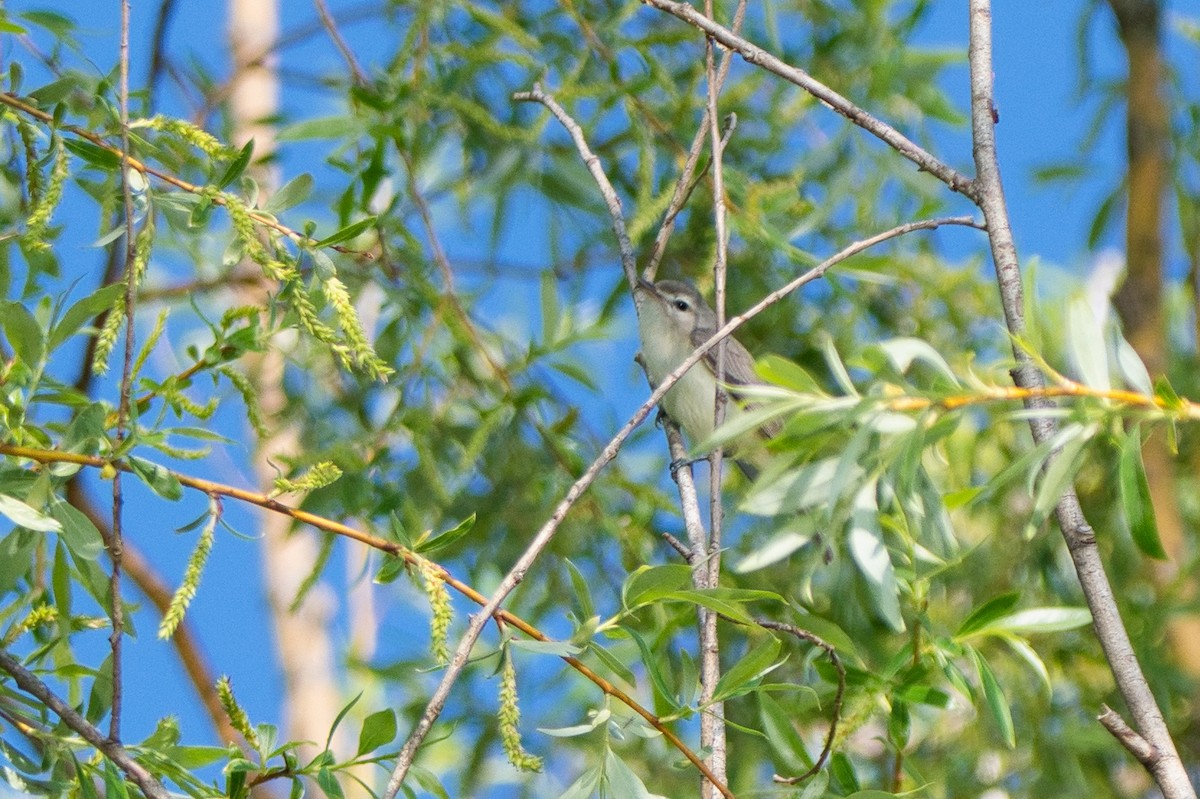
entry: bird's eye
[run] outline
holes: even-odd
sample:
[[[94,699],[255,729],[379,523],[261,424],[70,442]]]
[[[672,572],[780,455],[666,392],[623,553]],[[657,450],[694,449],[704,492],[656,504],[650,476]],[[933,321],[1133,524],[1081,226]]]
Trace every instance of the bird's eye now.
[[[684,300],[680,299],[676,300],[674,304],[677,309],[681,311],[685,311],[689,309],[689,304]]]

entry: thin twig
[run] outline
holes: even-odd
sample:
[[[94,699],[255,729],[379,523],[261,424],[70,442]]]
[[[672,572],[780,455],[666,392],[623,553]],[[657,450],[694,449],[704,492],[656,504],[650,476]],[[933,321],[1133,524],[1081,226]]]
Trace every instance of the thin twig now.
[[[810,769],[800,775],[789,777],[774,776],[774,781],[783,784],[797,784],[816,774],[822,769],[832,750],[841,714],[846,684],[846,672],[845,667],[833,646],[820,637],[808,631],[793,625],[768,619],[755,619],[755,623],[762,627],[784,632],[807,641],[824,650],[829,657],[838,675],[838,682],[831,713],[830,724],[821,753]]]
[[[710,136],[711,168],[713,187],[713,218],[716,249],[713,270],[715,293],[716,327],[720,328],[725,321],[728,242],[729,232],[727,228],[723,155],[725,142],[720,129],[718,100],[719,88],[715,54],[716,45],[711,37],[705,40],[706,114]],[[721,676],[720,647],[716,612],[700,607],[699,617],[700,669],[700,703],[709,710],[701,717],[701,748],[709,752],[708,762],[718,776],[727,781],[727,744],[723,702],[712,701]],[[709,454],[710,498],[710,520],[706,562],[701,567],[708,571],[699,589],[719,586],[724,511],[722,486],[724,450],[718,446]],[[726,341],[722,340],[715,348],[714,430],[725,421],[728,394],[724,388],[726,373]],[[701,799],[712,799],[712,785],[701,784]],[[715,20],[712,0],[705,0],[705,16]]]
[[[129,182],[130,171],[129,102],[129,46],[130,0],[121,0],[119,66],[119,107],[122,161],[121,182],[125,231],[124,235],[125,287],[124,300],[125,332],[123,366],[115,438],[118,450],[125,439],[130,416],[134,353],[136,344],[135,317],[137,295],[136,236],[132,188]],[[112,681],[109,738],[119,743],[122,713],[124,615],[121,596],[121,569],[123,550],[123,499],[121,474],[116,473],[112,482],[112,525],[108,548],[112,566],[109,589],[111,630],[110,637]]]
[[[1096,540],[1073,488],[1067,488],[1056,506],[1056,515],[1089,608],[1095,630],[1118,687],[1134,719],[1139,734],[1157,750],[1158,758],[1146,766],[1167,799],[1192,798],[1196,795],[1153,694],[1140,667],[1103,566]],[[970,192],[984,214],[1007,325],[1015,339],[1025,331],[1021,275],[1003,190],[995,142],[992,45],[990,0],[970,0],[969,49],[973,149],[977,178]],[[1011,372],[1015,383],[1021,388],[1035,390],[1044,388],[1043,376],[1023,348],[1014,346],[1017,367]],[[1054,418],[1041,414],[1029,420],[1034,441],[1039,444],[1053,436],[1057,426]],[[1038,397],[1027,401],[1027,407],[1039,409],[1054,408],[1053,400]]]
[[[709,110],[706,103],[704,117],[701,121],[688,152],[688,156],[677,180],[672,197],[643,272],[643,278],[652,282],[655,278],[669,240],[673,232],[678,215],[686,203],[699,178],[693,183],[693,178],[709,127]],[[718,94],[726,79],[733,59],[733,50],[726,49],[722,56],[715,83]],[[736,34],[740,31],[746,11],[747,0],[739,0],[732,25],[732,32]]]
[[[592,152],[579,125],[557,102],[552,96],[544,92],[539,84],[535,84],[531,91],[513,93],[512,100],[543,103],[567,130],[590,173],[597,184],[609,211],[614,232],[617,238],[622,267],[631,290],[637,283],[637,270],[635,253],[627,231],[620,200],[613,186],[605,174],[598,157]]]
[[[913,142],[897,130],[869,113],[802,70],[786,63],[705,16],[691,5],[673,0],[641,0],[647,4],[671,14],[700,29],[726,47],[737,51],[749,63],[759,66],[805,90],[833,110],[884,141],[899,153],[941,180],[951,189],[969,196],[972,184],[968,178]]]
[[[361,86],[368,84],[368,80],[352,51],[338,29],[335,21],[329,11],[324,0],[313,0],[321,23],[329,35],[334,44],[346,62],[352,73],[355,83]]]
[[[104,735],[68,704],[51,691],[48,686],[6,651],[0,649],[0,667],[11,676],[18,687],[40,701],[60,718],[67,725],[95,747],[132,780],[146,796],[152,799],[170,799],[170,794],[161,783],[133,758],[119,742]]]

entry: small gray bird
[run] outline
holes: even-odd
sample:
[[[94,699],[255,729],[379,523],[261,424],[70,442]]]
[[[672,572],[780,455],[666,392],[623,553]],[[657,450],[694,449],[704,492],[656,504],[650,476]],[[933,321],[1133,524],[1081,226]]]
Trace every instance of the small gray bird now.
[[[643,279],[635,289],[643,360],[652,385],[657,386],[697,348],[717,331],[717,315],[691,283],[664,279],[653,284]],[[709,439],[714,431],[717,347],[712,347],[666,394],[661,403],[662,410],[683,429],[694,447]],[[724,382],[733,401],[727,407],[725,419],[731,420],[744,411],[739,404],[738,386],[762,385],[754,370],[754,359],[742,344],[730,336],[725,343]],[[727,448],[742,470],[753,480],[764,457],[762,441],[777,434],[782,424],[776,420],[760,427],[757,434],[747,434]]]

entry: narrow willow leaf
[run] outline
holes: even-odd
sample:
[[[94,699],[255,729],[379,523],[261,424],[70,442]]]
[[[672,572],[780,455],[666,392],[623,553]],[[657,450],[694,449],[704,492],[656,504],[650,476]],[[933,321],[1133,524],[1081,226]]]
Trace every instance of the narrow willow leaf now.
[[[1015,748],[1016,743],[1014,726],[1009,705],[1003,691],[989,665],[977,651],[972,648],[971,652],[984,693],[987,706],[1000,732],[1003,739],[1009,748]]]
[[[1149,557],[1161,560],[1168,559],[1157,529],[1155,513],[1142,457],[1140,427],[1135,425],[1127,434],[1122,444],[1118,464],[1118,477],[1120,498],[1133,540],[1140,550]]]
[[[1058,607],[1051,606],[1024,609],[995,620],[988,625],[988,629],[1013,634],[1023,635],[1027,634],[1060,632],[1085,626],[1091,623],[1092,619],[1089,610],[1082,607]]]
[[[0,514],[6,517],[18,526],[38,532],[62,532],[62,526],[60,522],[52,517],[42,513],[21,500],[8,495],[0,494]]]
[[[329,246],[353,239],[372,226],[376,223],[376,217],[371,217],[365,218],[346,226],[324,239],[318,241],[312,245],[315,249]]]
[[[960,382],[949,365],[938,351],[929,343],[920,339],[908,337],[902,337],[881,342],[878,347],[885,354],[896,370],[902,374],[907,373],[914,361],[920,361],[931,367],[955,386],[959,386]]]
[[[875,482],[871,481],[861,488],[856,497],[850,523],[847,545],[853,559],[867,581],[875,607],[882,619],[898,633],[906,629],[899,607],[899,588],[891,558],[884,543],[875,496]]]
[[[955,634],[955,638],[963,638],[983,628],[993,621],[1010,613],[1020,598],[1020,592],[1009,592],[993,598],[973,610],[961,624]]]
[[[30,366],[37,367],[46,351],[46,337],[39,323],[22,303],[8,301],[0,305],[3,317],[2,321],[4,332],[16,356]]]
[[[1026,536],[1032,536],[1047,518],[1054,507],[1072,482],[1081,464],[1081,455],[1086,444],[1099,428],[1095,423],[1087,425],[1073,425],[1063,429],[1062,433],[1071,433],[1070,437],[1064,442],[1051,463],[1046,469],[1035,494],[1034,507],[1026,529]]]
[[[1068,300],[1066,310],[1068,349],[1069,354],[1084,383],[1093,389],[1106,390],[1112,388],[1108,365],[1108,356],[1101,327],[1086,296],[1078,292]]]
[[[762,677],[780,665],[777,660],[781,647],[781,641],[771,636],[752,649],[721,676],[714,691],[713,701],[720,701],[746,693],[758,684]]]
[[[1037,676],[1045,698],[1048,702],[1052,696],[1052,686],[1048,670],[1041,658],[1031,646],[1022,639],[1006,635],[1003,639]]]
[[[112,306],[122,294],[125,287],[123,283],[115,283],[103,287],[72,305],[54,326],[47,339],[47,348],[52,351],[80,329],[84,324]]]
[[[1153,384],[1147,369],[1141,358],[1129,343],[1113,326],[1114,346],[1118,368],[1126,385],[1148,397],[1154,395]]]
[[[627,578],[622,589],[622,605],[627,611],[649,604],[662,597],[682,588],[691,581],[691,568],[678,564],[668,564],[654,567],[645,566],[640,567]]]
[[[183,493],[182,486],[176,478],[166,467],[132,455],[127,460],[130,470],[140,478],[157,494],[168,500],[177,500],[181,498]]]
[[[793,722],[793,714],[783,708],[781,704],[767,692],[759,692],[756,696],[759,707],[759,714],[761,726],[778,766],[777,771],[782,774],[801,773],[810,768],[813,762]]]
[[[218,189],[223,189],[238,179],[245,171],[248,166],[253,155],[254,147],[254,142],[252,139],[243,146],[237,157],[233,161],[227,168],[216,184]]]
[[[303,173],[290,181],[270,196],[263,209],[269,213],[276,214],[293,207],[307,200],[312,191],[314,181],[311,175],[307,173]]]
[[[633,770],[610,749],[605,754],[604,781],[608,789],[608,795],[625,799],[654,799],[648,790],[642,781]]]

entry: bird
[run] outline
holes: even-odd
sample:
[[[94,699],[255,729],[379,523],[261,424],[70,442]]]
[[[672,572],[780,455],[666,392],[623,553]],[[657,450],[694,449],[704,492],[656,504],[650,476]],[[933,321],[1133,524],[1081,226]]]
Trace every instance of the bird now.
[[[643,363],[652,386],[656,387],[694,351],[717,331],[717,315],[692,283],[675,280],[650,281],[643,279],[636,284],[635,292]],[[661,402],[661,410],[684,430],[693,448],[712,438],[715,428],[714,419],[717,349],[715,345],[668,390]],[[732,336],[725,339],[724,384],[733,402],[728,405],[725,417],[727,421],[744,412],[738,387],[764,385],[754,370],[754,358],[746,348]],[[725,448],[750,480],[756,477],[766,455],[763,442],[777,434],[782,426],[780,420],[772,420],[739,438]]]

